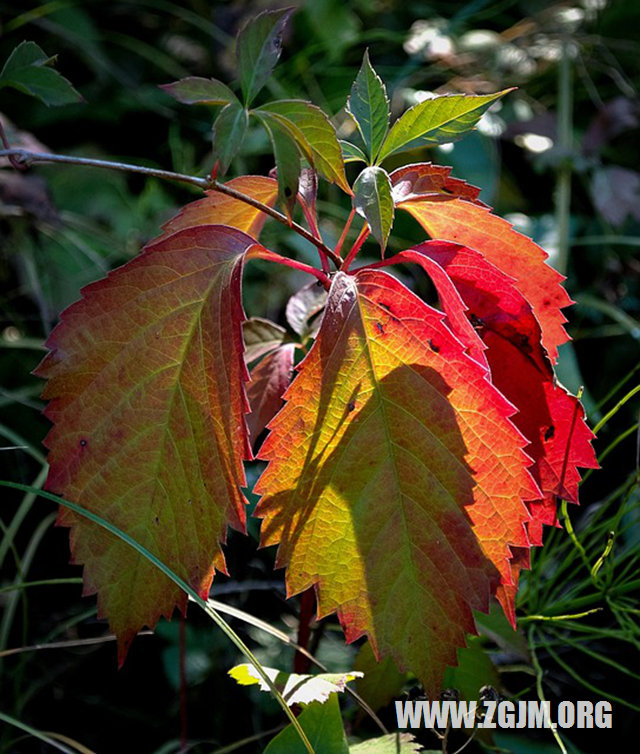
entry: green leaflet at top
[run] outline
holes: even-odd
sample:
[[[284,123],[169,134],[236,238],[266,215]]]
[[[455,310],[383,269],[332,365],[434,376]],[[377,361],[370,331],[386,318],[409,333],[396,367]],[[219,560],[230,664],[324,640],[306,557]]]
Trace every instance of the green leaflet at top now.
[[[248,113],[237,100],[226,105],[215,120],[212,132],[212,143],[214,163],[220,173],[225,174],[233,159],[242,146],[248,126]]]
[[[367,51],[364,56],[361,68],[352,86],[350,95],[347,102],[346,109],[354,119],[365,144],[369,164],[374,164],[379,150],[387,133],[389,122],[389,103],[384,84],[371,65]]]
[[[250,111],[264,123],[268,122],[277,126],[279,130],[285,132],[297,145],[303,155],[322,177],[331,182],[335,183],[348,193],[352,193],[345,175],[341,149],[334,128],[325,114],[319,107],[302,100],[278,100]]]
[[[365,167],[354,183],[353,206],[358,214],[366,219],[372,234],[380,244],[383,255],[393,223],[394,213],[394,205],[389,176],[383,168],[376,166]]]
[[[414,106],[404,113],[394,124],[381,147],[377,162],[381,162],[388,156],[398,151],[410,149],[422,146],[455,141],[473,128],[490,105],[512,89],[508,89],[489,95],[445,95],[426,100]]]
[[[239,77],[245,105],[249,106],[269,78],[281,54],[282,38],[283,32],[287,22],[294,9],[289,7],[281,10],[263,12],[248,22],[238,36],[236,44],[236,53]]]
[[[34,42],[24,41],[13,50],[0,73],[0,88],[8,86],[39,99],[46,105],[62,105],[80,102],[84,99],[75,89],[69,81],[52,68],[57,56],[50,57]]]

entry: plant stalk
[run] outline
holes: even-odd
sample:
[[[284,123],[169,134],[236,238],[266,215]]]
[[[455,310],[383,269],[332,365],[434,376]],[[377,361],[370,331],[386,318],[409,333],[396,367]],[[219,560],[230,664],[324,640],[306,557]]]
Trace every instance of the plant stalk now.
[[[572,102],[571,61],[569,51],[570,39],[565,35],[562,41],[562,53],[558,70],[558,123],[557,127],[558,147],[561,157],[557,175],[555,200],[556,206],[557,248],[557,255],[556,268],[561,274],[566,275],[569,253],[569,234],[572,168]]]
[[[7,157],[15,168],[22,169],[36,163],[60,163],[91,167],[104,168],[122,172],[132,172],[151,177],[189,184],[205,190],[212,190],[220,192],[256,208],[292,230],[315,246],[321,254],[327,256],[338,269],[342,260],[318,238],[302,226],[290,220],[283,214],[271,207],[210,177],[203,178],[169,171],[126,163],[74,156],[35,152],[19,148],[7,148],[0,151],[0,157]]]

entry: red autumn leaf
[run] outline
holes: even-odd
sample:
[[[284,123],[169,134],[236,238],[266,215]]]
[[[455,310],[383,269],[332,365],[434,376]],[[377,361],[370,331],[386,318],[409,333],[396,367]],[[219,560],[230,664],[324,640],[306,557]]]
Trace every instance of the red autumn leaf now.
[[[255,490],[263,496],[256,513],[263,521],[263,545],[279,544],[277,566],[286,566],[289,595],[316,585],[319,616],[337,611],[349,642],[366,633],[380,656],[393,656],[401,668],[412,668],[430,694],[437,693],[445,665],[455,662],[456,648],[464,644],[464,633],[473,629],[472,609],[487,610],[489,596],[501,581],[509,584],[511,547],[528,547],[525,525],[529,515],[523,501],[541,496],[527,468],[531,460],[521,451],[525,441],[508,418],[514,410],[488,380],[486,369],[470,358],[438,313],[388,274],[366,268],[355,275],[335,274],[319,335],[285,396],[287,403],[274,420],[259,456],[270,462]]]
[[[490,209],[474,201],[467,185],[441,176],[442,168],[426,163],[394,171],[391,176],[397,206],[409,212],[433,239],[453,241],[480,251],[486,259],[515,279],[517,288],[531,306],[542,331],[542,342],[553,364],[557,359],[557,347],[569,339],[562,325],[566,320],[561,310],[572,302],[561,284],[563,277],[545,263],[547,253],[529,238],[515,231],[507,221],[491,213]],[[430,183],[444,181],[445,192],[435,192],[429,188]]]
[[[225,569],[220,543],[224,541],[227,525],[245,529],[243,459],[251,456],[244,419],[247,407],[243,384],[246,377],[242,339],[241,273],[244,261],[258,245],[250,236],[229,227],[204,226],[182,230],[146,247],[140,256],[83,290],[83,298],[65,311],[47,343],[50,352],[36,371],[49,380],[43,396],[50,400],[46,413],[54,424],[47,438],[50,470],[46,488],[99,514],[131,535],[206,597],[216,568]],[[118,637],[119,658],[122,663],[132,638],[143,625],[153,626],[161,615],[171,616],[175,606],[185,609],[187,597],[149,561],[101,528],[65,510],[58,521],[70,528],[74,562],[84,564],[85,593],[98,592],[99,609]]]
[[[224,225],[239,229],[257,240],[266,219],[266,213],[243,201],[231,197],[218,191],[207,191],[205,197],[184,206],[177,215],[162,226],[165,236],[182,229],[214,224]],[[261,176],[241,176],[228,181],[225,185],[250,197],[270,207],[274,206],[277,197],[278,187],[274,179]]]
[[[473,337],[460,323],[459,307],[450,303],[438,288],[442,305],[454,333],[472,348],[477,348],[477,341],[481,339],[485,348],[493,383],[519,411],[511,419],[529,442],[524,451],[535,461],[531,471],[543,494],[543,499],[529,504],[534,518],[529,525],[531,544],[542,545],[542,523],[554,524],[556,496],[578,503],[579,468],[594,468],[598,466],[590,442],[593,437],[584,420],[584,412],[578,400],[567,392],[556,380],[552,366],[541,344],[540,327],[529,305],[517,289],[515,281],[488,261],[477,251],[454,244],[434,241],[422,244],[393,258],[388,262],[411,260],[423,266],[436,285],[443,275],[455,287],[467,309],[467,316],[475,328]]]
[[[252,446],[270,421],[280,409],[282,405],[282,397],[291,380],[293,368],[294,343],[288,343],[279,347],[265,356],[252,370],[250,374],[250,380],[247,385],[247,395],[250,407],[250,412],[246,418]]]
[[[396,205],[413,200],[423,200],[428,197],[432,198],[441,197],[457,197],[466,199],[481,206],[487,206],[478,200],[480,189],[465,182],[465,181],[450,177],[451,168],[428,163],[417,163],[398,168],[390,174],[393,188],[393,197]]]

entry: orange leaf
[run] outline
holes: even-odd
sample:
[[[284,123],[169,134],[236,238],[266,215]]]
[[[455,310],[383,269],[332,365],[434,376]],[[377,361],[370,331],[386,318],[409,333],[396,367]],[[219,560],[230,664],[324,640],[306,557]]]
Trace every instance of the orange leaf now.
[[[226,225],[240,230],[257,239],[261,231],[267,216],[258,209],[244,202],[217,191],[206,191],[206,197],[188,204],[173,218],[163,225],[164,236],[185,228],[214,224]],[[277,197],[278,187],[274,179],[261,176],[242,176],[228,181],[226,185],[270,207],[274,206]]]
[[[455,244],[439,242],[428,242],[398,256],[403,258],[407,255],[422,264],[437,284],[437,276],[433,275],[433,265],[443,273],[458,292],[468,309],[467,314],[486,350],[493,383],[518,410],[512,420],[529,442],[524,451],[535,461],[531,471],[544,496],[543,500],[530,503],[533,519],[529,526],[531,544],[542,545],[542,523],[551,524],[555,523],[555,499],[559,497],[578,503],[579,468],[597,468],[598,464],[590,443],[594,436],[585,423],[584,410],[576,397],[569,394],[556,380],[552,366],[541,344],[541,329],[529,305],[516,287],[515,281],[488,261],[477,251]],[[440,298],[454,332],[465,342],[469,342],[467,332],[457,325],[458,309],[453,307],[453,319],[447,302],[440,293]]]
[[[443,169],[427,164],[410,166],[413,172],[409,177],[405,168],[392,172],[391,177],[397,206],[409,212],[433,239],[453,241],[477,250],[497,267],[515,279],[517,288],[531,306],[542,331],[542,342],[552,362],[557,362],[557,347],[569,339],[562,324],[567,321],[561,310],[572,302],[561,284],[563,277],[544,262],[548,256],[544,250],[530,239],[514,230],[507,221],[491,213],[489,208],[479,205],[467,191],[456,185],[462,182],[450,180],[444,183],[445,192],[432,190],[429,183],[433,174],[441,183],[444,179],[438,173]]]
[[[215,569],[225,569],[220,543],[224,541],[227,523],[243,531],[245,525],[244,498],[239,489],[245,482],[242,460],[251,456],[244,419],[246,369],[243,361],[241,283],[243,261],[256,245],[252,237],[231,228],[208,226],[180,231],[146,247],[140,256],[83,290],[83,298],[65,311],[47,343],[50,350],[36,372],[49,380],[43,396],[50,400],[46,413],[54,424],[47,438],[50,467],[46,488],[99,514],[134,537],[206,598]],[[60,513],[59,522],[70,527],[74,562],[84,564],[85,594],[98,592],[99,609],[118,637],[119,658],[122,663],[134,634],[145,624],[152,627],[162,614],[170,618],[175,606],[186,608],[186,596],[148,560],[97,526],[67,511]]]
[[[356,275],[335,274],[319,335],[284,398],[288,401],[274,420],[259,456],[270,462],[255,490],[263,496],[256,511],[263,521],[263,545],[279,544],[277,566],[287,566],[287,592],[296,594],[316,584],[320,616],[337,611],[349,642],[367,633],[376,652],[417,673],[430,694],[438,693],[444,667],[456,661],[456,648],[464,644],[464,633],[473,630],[472,609],[487,610],[489,594],[511,579],[511,546],[528,547],[524,523],[530,518],[523,501],[541,496],[526,467],[531,463],[522,450],[525,441],[508,418],[514,409],[488,381],[486,369],[469,357],[443,321],[443,317],[394,278],[377,270],[363,269]]]

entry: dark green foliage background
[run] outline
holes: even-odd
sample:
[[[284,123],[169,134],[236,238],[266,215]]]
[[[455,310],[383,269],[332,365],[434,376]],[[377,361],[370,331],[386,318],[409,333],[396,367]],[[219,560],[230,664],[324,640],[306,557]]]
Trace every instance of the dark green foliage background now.
[[[640,176],[637,172],[640,4],[632,2],[575,3],[583,18],[571,21],[571,4],[521,0],[409,3],[396,0],[312,0],[302,2],[289,27],[280,64],[260,98],[308,97],[333,117],[342,109],[365,49],[387,85],[395,115],[408,106],[413,91],[439,89],[483,93],[518,84],[499,112],[498,134],[474,133],[451,150],[416,151],[414,158],[453,165],[456,175],[484,188],[482,196],[499,214],[516,213],[523,230],[550,249],[554,244],[554,187],[560,170],[570,171],[572,192],[567,288],[579,303],[568,312],[574,343],[563,350],[558,372],[570,389],[585,387],[584,401],[593,425],[637,383],[640,375]],[[211,111],[179,105],[156,86],[189,75],[213,76],[227,82],[234,78],[233,38],[246,19],[271,3],[146,0],[127,1],[69,0],[45,4],[0,1],[0,62],[25,38],[36,42],[50,55],[59,54],[57,67],[83,95],[86,103],[51,108],[10,89],[0,91],[0,112],[15,125],[6,126],[10,141],[37,139],[52,151],[127,161],[205,176],[209,168]],[[0,449],[0,477],[32,485],[42,467],[37,458],[48,424],[41,415],[40,382],[29,375],[43,354],[39,347],[63,308],[78,298],[80,288],[135,255],[179,207],[197,195],[191,189],[129,175],[68,166],[36,168],[19,187],[7,166],[0,171],[0,394],[2,446],[27,446],[35,451]],[[1,658],[2,710],[40,729],[64,733],[95,751],[177,752],[179,735],[178,622],[137,640],[122,671],[116,671],[114,642],[27,652]],[[565,532],[554,532],[550,545],[535,557],[536,568],[521,586],[520,605],[523,616],[571,611],[576,599],[604,610],[581,621],[591,632],[581,633],[574,626],[539,624],[533,637],[551,699],[604,699],[581,682],[638,705],[638,613],[629,612],[622,627],[604,597],[587,602],[595,588]],[[210,752],[283,723],[276,704],[265,695],[237,687],[224,672],[239,660],[225,639],[194,611],[187,626],[188,732],[196,752]],[[591,554],[603,550],[608,527],[619,531],[613,553],[626,580],[633,588],[640,531],[635,436],[639,404],[637,395],[604,426],[596,446],[599,454],[627,432],[582,489],[582,510],[570,513]],[[105,635],[106,628],[76,583],[0,592],[0,649]],[[257,526],[254,522],[249,539],[232,534],[227,549],[231,577],[216,579],[212,594],[280,627],[295,626],[296,601],[285,602],[281,572],[272,572],[273,552],[256,550]],[[80,569],[68,564],[67,532],[50,526],[54,506],[42,500],[32,505],[3,562],[0,588],[17,581],[78,577]],[[298,272],[257,263],[248,267],[244,302],[248,314],[280,318],[287,298],[304,281]],[[558,59],[539,50],[560,50],[563,37],[576,53],[571,62],[573,101],[572,147],[535,154],[522,146],[523,132],[555,137],[555,115],[558,109]],[[567,738],[582,752],[616,751],[614,742],[632,734],[638,711],[616,703],[613,731],[567,731]],[[229,174],[267,173],[273,164],[265,135],[254,128]],[[326,239],[335,241],[349,210],[347,198],[331,185],[319,204]],[[350,669],[354,658],[330,620],[319,642],[319,656],[336,670]],[[291,652],[240,623],[233,625],[256,648],[265,664],[290,668]],[[315,263],[315,252],[277,227],[266,225],[265,245]],[[0,753],[50,750],[7,726],[0,731]],[[430,57],[420,51],[416,21],[453,42],[453,49]],[[505,691],[535,699],[534,678],[523,662],[523,672],[502,673]],[[529,734],[516,742],[498,741],[507,751],[557,751],[550,736]],[[399,216],[389,245],[395,251],[423,238],[412,220]],[[21,499],[4,489],[0,494],[4,536]],[[475,30],[493,32],[493,46],[471,50],[468,33]],[[348,730],[366,738],[376,732],[367,722],[358,727],[347,710]],[[260,752],[268,737],[239,750]],[[510,662],[485,639],[495,661]],[[628,171],[608,184],[612,167]],[[619,223],[610,206],[629,210]],[[23,574],[18,571],[31,549],[33,558]],[[556,662],[554,650],[578,677]],[[614,518],[626,495],[624,518]],[[388,709],[382,716],[391,728],[395,722]],[[583,654],[580,645],[609,661]],[[579,648],[563,641],[565,629]]]

